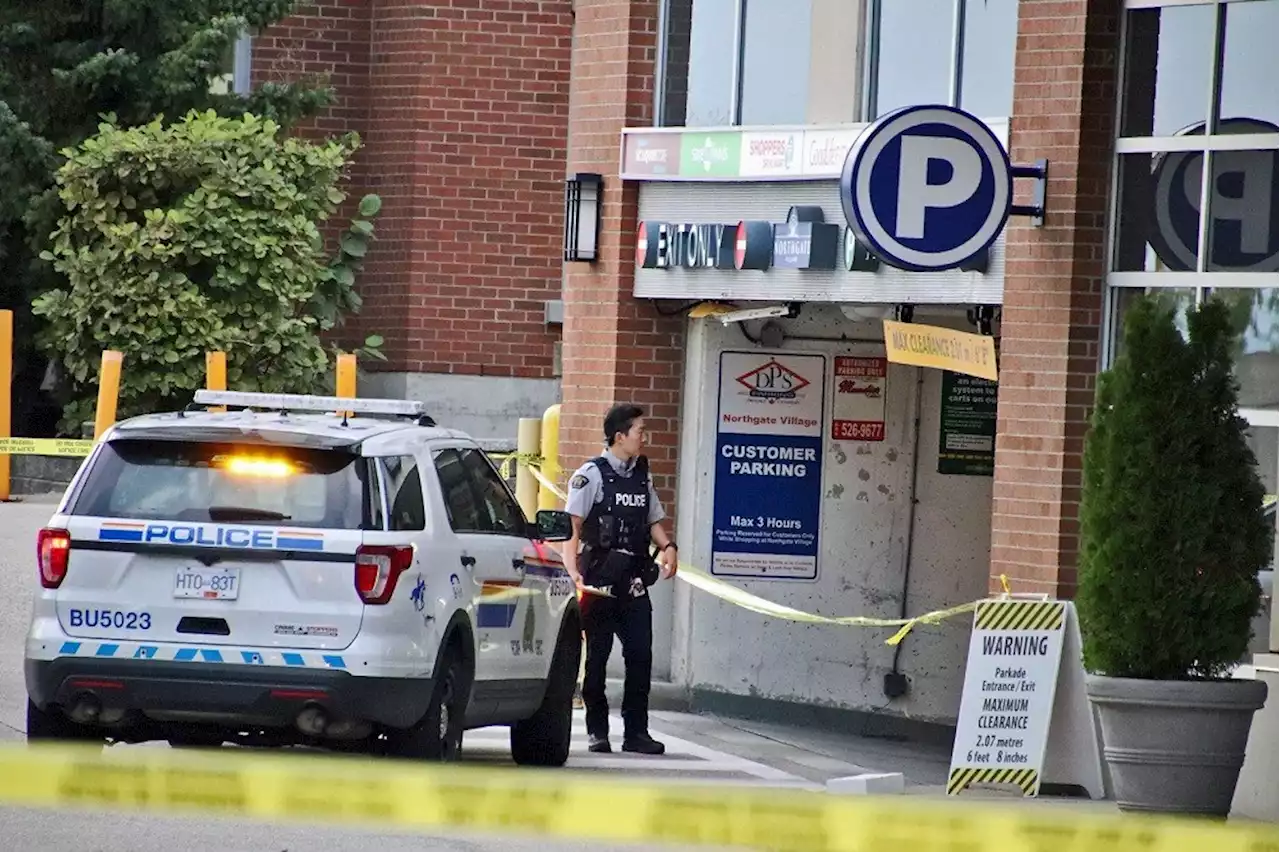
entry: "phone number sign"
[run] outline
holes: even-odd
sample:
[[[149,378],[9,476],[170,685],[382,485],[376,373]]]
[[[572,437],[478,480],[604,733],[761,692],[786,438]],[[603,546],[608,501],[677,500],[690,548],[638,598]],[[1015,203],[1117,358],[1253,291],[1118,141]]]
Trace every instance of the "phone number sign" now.
[[[833,440],[856,441],[885,441],[885,399],[887,372],[887,357],[836,356],[834,360],[834,395],[831,433]]]

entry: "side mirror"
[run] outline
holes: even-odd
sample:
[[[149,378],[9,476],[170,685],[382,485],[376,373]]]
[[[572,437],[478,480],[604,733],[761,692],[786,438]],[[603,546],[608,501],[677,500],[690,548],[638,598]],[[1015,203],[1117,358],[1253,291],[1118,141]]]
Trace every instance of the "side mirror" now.
[[[572,536],[572,516],[567,512],[559,510],[539,510],[536,514],[535,526],[538,539],[550,542],[557,542],[569,540]]]

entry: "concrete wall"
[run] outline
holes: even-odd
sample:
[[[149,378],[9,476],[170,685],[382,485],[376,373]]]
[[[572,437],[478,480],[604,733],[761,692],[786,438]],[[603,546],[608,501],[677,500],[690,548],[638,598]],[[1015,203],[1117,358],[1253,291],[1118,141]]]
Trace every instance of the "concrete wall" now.
[[[825,615],[901,616],[905,579],[908,615],[981,598],[986,591],[990,550],[991,478],[937,474],[941,372],[890,364],[886,396],[886,441],[875,443],[826,441],[818,581],[740,581],[743,589],[784,605]],[[899,669],[909,677],[909,694],[890,702],[883,693],[884,674],[891,669],[895,649],[885,644],[892,630],[817,626],[781,621],[743,611],[681,584],[674,590],[672,680],[693,689],[910,717],[914,720],[954,724],[961,692],[970,620],[960,616],[937,627],[919,627],[904,641]],[[683,531],[682,558],[700,567],[710,565],[718,363],[721,350],[753,348],[737,327],[712,320],[691,320],[686,360],[678,524]],[[884,334],[878,322],[853,323],[834,305],[806,304],[799,319],[782,321],[788,335],[881,340]],[[883,355],[883,344],[787,340],[780,351]],[[913,476],[917,383],[922,376],[917,509],[909,567],[907,549]],[[917,308],[916,321],[967,329],[962,310]]]
[[[443,427],[463,430],[492,450],[499,444],[514,446],[519,417],[541,418],[546,409],[560,401],[560,380],[447,374],[380,372],[359,375],[358,394],[364,397],[386,397],[427,402],[429,414]]]

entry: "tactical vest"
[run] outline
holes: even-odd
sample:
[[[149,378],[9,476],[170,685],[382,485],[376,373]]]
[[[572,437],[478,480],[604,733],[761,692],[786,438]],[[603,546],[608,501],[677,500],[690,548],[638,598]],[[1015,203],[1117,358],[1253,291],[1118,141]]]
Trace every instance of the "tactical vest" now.
[[[610,463],[602,456],[592,460],[602,475],[602,499],[593,505],[584,521],[582,538],[585,544],[601,550],[620,550],[643,556],[647,551],[650,536],[648,520],[649,514],[649,474],[647,457],[639,456],[630,476],[623,476],[615,471]]]

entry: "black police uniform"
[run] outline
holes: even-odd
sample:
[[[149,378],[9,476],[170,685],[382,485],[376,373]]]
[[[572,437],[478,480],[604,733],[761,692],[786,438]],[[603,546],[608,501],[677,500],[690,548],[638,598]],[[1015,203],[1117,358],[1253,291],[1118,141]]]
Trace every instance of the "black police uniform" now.
[[[591,460],[602,476],[602,494],[583,522],[583,580],[586,585],[610,589],[614,598],[588,594],[582,597],[583,628],[586,635],[586,664],[582,690],[588,734],[593,740],[593,750],[603,750],[602,740],[608,739],[608,707],[605,694],[606,668],[615,634],[620,641],[625,664],[624,691],[621,710],[624,726],[623,749],[658,753],[662,747],[648,736],[648,707],[652,662],[652,606],[647,590],[658,578],[658,568],[649,557],[649,475],[647,458],[640,455],[630,476],[619,475],[603,456]]]

